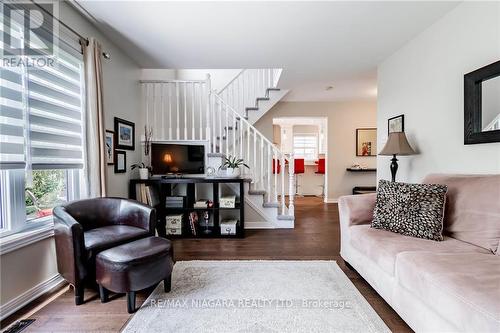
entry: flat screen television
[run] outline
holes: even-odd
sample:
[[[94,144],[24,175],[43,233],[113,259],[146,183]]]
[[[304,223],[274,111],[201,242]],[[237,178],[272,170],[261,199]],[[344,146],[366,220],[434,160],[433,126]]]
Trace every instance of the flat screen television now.
[[[152,143],[151,148],[151,162],[153,174],[157,175],[180,174],[205,174],[205,147],[202,145],[174,144],[166,143]]]

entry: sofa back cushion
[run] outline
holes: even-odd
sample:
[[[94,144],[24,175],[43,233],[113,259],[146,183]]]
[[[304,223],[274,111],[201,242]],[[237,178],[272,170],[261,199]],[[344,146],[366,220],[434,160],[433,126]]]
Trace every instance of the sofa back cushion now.
[[[485,248],[498,255],[500,250],[499,248],[500,236],[500,175],[463,175],[431,174],[423,179],[423,183],[443,184],[448,186],[448,190],[446,202],[443,234],[447,235],[456,239]]]

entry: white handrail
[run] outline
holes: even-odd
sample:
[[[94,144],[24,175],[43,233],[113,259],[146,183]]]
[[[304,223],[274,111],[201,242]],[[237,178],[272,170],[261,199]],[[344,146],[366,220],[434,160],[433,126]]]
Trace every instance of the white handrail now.
[[[176,141],[183,140],[207,140],[211,142],[211,135],[210,122],[212,110],[210,104],[210,96],[211,88],[210,77],[208,74],[206,80],[143,80],[139,81],[142,87],[143,101],[143,109],[145,116],[145,125],[153,130],[153,140],[159,141],[170,140]]]
[[[266,68],[264,69],[244,69],[219,91],[217,93],[225,102],[231,106],[241,114],[245,114],[248,107],[257,107],[257,98],[263,98],[268,97],[268,88],[276,88],[282,69],[278,68]]]
[[[281,215],[294,216],[294,162],[293,155],[286,155],[246,119],[246,108],[255,106],[258,97],[266,97],[267,89],[276,87],[281,69],[244,69],[218,93],[211,90],[210,76],[205,80],[142,80],[143,103],[146,126],[153,128],[153,141],[164,141],[203,140],[208,141],[209,151],[213,153],[223,153],[240,157],[251,163],[252,189],[265,191],[264,202],[277,204]],[[288,164],[288,179],[284,176]]]
[[[143,84],[154,83],[204,83],[207,81],[205,80],[183,80],[169,79],[167,80],[139,80],[139,83]]]
[[[212,97],[213,96],[222,104],[226,106],[228,110],[232,111],[236,116],[240,118],[240,122],[241,121],[250,128],[258,135],[259,139],[261,139],[269,145],[275,147],[275,145],[268,139],[249,122],[243,117],[232,107],[225,102],[218,94],[214,93],[212,93]],[[277,150],[277,151],[279,155],[284,157],[288,163],[288,159],[287,157],[284,153],[279,150]]]
[[[279,209],[282,215],[294,216],[294,196],[295,192],[294,181],[294,161],[292,153],[288,156],[281,151],[268,139],[220,96],[212,91],[211,97],[213,101],[215,116],[214,118],[219,120],[212,125],[212,128],[218,128],[220,134],[218,138],[218,145],[212,145],[212,152],[222,152],[228,155],[235,155],[239,152],[239,158],[245,158],[252,163],[251,167],[253,171],[252,177],[254,188],[265,191],[266,195],[264,201],[268,203],[276,203],[280,202]],[[288,165],[288,187],[285,186],[285,175],[286,165]],[[278,181],[278,164],[280,168],[281,179]],[[288,195],[288,208],[285,200]],[[236,133],[236,128],[238,128],[239,133]]]

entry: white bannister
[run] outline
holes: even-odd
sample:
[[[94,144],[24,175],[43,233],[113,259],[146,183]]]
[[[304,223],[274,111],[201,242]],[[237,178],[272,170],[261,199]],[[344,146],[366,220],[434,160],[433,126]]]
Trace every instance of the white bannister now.
[[[275,88],[282,69],[245,69],[218,93],[211,91],[210,75],[206,80],[187,81],[183,80],[141,81],[143,94],[146,126],[152,128],[153,136],[152,140],[158,141],[203,140],[208,141],[210,152],[236,156],[245,159],[251,167],[249,175],[252,179],[252,189],[265,191],[264,202],[277,204],[281,215],[294,216],[294,196],[295,190],[293,172],[294,158],[284,154],[246,119],[246,107],[255,106],[257,97],[266,97],[267,88]],[[288,170],[288,187],[286,185],[285,171]]]
[[[256,105],[257,98],[268,97],[267,92],[267,88],[276,88],[282,69],[272,68],[268,68],[264,69],[244,69],[232,80],[217,93],[223,100],[240,114],[246,117],[246,107],[255,107]]]
[[[294,162],[293,156],[287,156],[280,151],[277,147],[243,117],[232,107],[226,103],[220,95],[214,93],[210,95],[213,100],[214,112],[219,114],[215,117],[219,121],[212,123],[212,129],[216,128],[223,131],[217,140],[217,145],[213,145],[213,152],[222,152],[228,155],[237,156],[244,159],[250,163],[251,170],[252,186],[254,190],[262,190],[266,192],[264,199],[264,203],[279,203],[281,214],[292,216],[294,215],[294,196],[295,190],[294,183],[295,179],[293,174]],[[280,172],[281,180],[278,179],[278,162],[280,166]],[[288,169],[288,187],[286,187],[286,175]],[[273,159],[276,171],[273,173]],[[285,202],[288,197],[288,204]]]
[[[171,140],[175,141],[184,140],[205,140],[212,141],[211,134],[211,108],[209,95],[211,91],[210,78],[208,74],[206,80],[153,80],[141,81],[143,97],[144,101],[143,105],[145,117],[145,125],[152,129],[153,135],[153,140]]]

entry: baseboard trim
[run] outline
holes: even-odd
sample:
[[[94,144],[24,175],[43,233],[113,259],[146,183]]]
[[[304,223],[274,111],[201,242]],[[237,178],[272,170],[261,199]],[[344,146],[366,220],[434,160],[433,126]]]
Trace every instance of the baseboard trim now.
[[[324,201],[326,203],[338,203],[338,198],[325,198]]]
[[[41,296],[57,288],[62,285],[65,281],[60,274],[56,274],[56,275],[28,290],[22,294],[2,305],[0,305],[0,321],[2,321],[15,312],[19,310]]]
[[[269,222],[253,222],[245,221],[245,229],[275,229],[276,227],[273,223]]]

